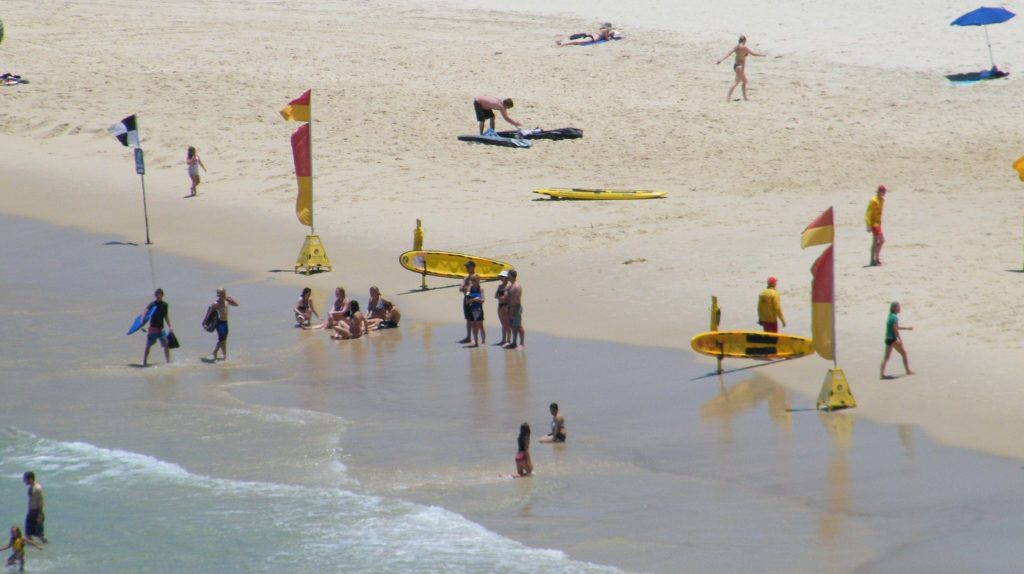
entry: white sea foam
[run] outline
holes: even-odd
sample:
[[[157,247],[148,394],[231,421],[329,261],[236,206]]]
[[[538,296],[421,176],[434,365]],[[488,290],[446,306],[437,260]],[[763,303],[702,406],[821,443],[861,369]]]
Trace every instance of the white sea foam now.
[[[109,538],[117,538],[117,571],[255,572],[278,571],[283,567],[292,572],[536,572],[616,572],[612,569],[569,560],[561,551],[532,549],[500,536],[448,510],[336,488],[233,480],[192,474],[180,466],[146,455],[76,442],[52,441],[10,428],[0,431],[0,475],[16,480],[24,469],[34,469],[47,490],[50,536],[61,542],[31,556],[32,570],[54,572],[111,571]],[[174,563],[161,568],[159,559],[176,555]]]

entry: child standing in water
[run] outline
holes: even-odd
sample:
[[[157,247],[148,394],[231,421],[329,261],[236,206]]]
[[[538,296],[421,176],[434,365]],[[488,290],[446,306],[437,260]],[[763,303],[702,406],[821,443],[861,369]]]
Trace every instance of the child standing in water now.
[[[8,545],[0,549],[0,551],[12,549],[12,554],[8,559],[6,565],[12,568],[16,563],[19,567],[19,571],[24,571],[25,557],[25,544],[31,545],[42,551],[42,546],[30,539],[24,538],[21,531],[18,526],[12,526],[10,532],[10,540]]]
[[[521,424],[519,435],[517,439],[518,451],[515,458],[517,475],[523,477],[532,475],[533,467],[529,451],[529,447],[531,431],[529,424],[525,422]]]

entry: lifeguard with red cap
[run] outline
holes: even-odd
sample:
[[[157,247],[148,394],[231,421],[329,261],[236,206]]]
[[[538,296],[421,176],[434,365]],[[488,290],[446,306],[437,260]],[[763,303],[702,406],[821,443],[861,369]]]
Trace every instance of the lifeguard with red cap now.
[[[777,279],[773,276],[767,279],[767,285],[765,289],[761,291],[758,297],[758,321],[764,332],[778,333],[778,324],[781,320],[782,326],[786,325],[781,306],[780,297],[776,289]]]
[[[887,190],[886,185],[879,185],[876,191],[876,195],[871,198],[866,211],[865,220],[867,229],[872,235],[872,240],[870,260],[869,266],[881,266],[880,253],[884,240],[884,236],[882,232],[882,213],[884,205],[884,201]]]

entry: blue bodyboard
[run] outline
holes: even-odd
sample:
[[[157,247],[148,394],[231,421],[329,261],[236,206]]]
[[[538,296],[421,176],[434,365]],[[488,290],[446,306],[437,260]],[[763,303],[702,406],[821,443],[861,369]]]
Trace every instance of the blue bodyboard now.
[[[126,335],[131,335],[144,327],[148,322],[156,309],[156,306],[150,307],[146,313],[138,315],[133,322]]]

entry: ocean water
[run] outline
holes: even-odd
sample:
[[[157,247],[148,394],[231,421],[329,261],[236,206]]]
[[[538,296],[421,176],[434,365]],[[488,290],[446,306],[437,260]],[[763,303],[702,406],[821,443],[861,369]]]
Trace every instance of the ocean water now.
[[[0,477],[16,485],[23,469],[32,468],[45,482],[52,509],[48,514],[53,542],[42,552],[29,548],[30,572],[516,572],[609,572],[616,571],[569,560],[562,552],[527,548],[443,509],[353,492],[347,489],[224,479],[192,473],[180,466],[147,455],[99,447],[83,442],[49,440],[9,427],[0,431]]]
[[[773,380],[785,367],[729,361],[722,377],[686,351],[559,339],[530,332],[526,353],[455,345],[463,326],[424,324],[407,315],[401,328],[351,343],[291,327],[290,307],[299,290],[271,272],[252,277],[166,255],[162,250],[19,219],[0,218],[0,391],[0,511],[13,525],[21,522],[26,507],[21,472],[32,469],[46,489],[49,547],[27,550],[32,572],[653,572],[1018,572],[1024,555],[1015,542],[1023,535],[1020,462],[938,445],[912,427],[871,424],[852,413],[817,413],[811,397],[792,393]],[[155,350],[156,367],[140,368],[143,338],[123,335],[132,318],[147,302],[155,284],[165,289],[182,347],[167,366]],[[531,422],[535,439],[545,433],[548,401],[559,400],[568,420],[569,444],[532,446],[536,477],[510,480],[519,422]],[[212,365],[202,360],[214,343],[198,324],[216,285],[224,285],[242,305],[232,310],[230,360]],[[401,304],[406,298],[449,294],[440,281],[432,293],[386,291]],[[334,273],[309,279],[319,286],[342,278]],[[23,257],[28,246],[52,257]]]
[[[28,572],[538,572],[614,572],[618,570],[570,559],[562,551],[527,547],[439,506],[376,495],[351,477],[343,460],[346,420],[317,408],[276,408],[242,403],[231,396],[233,387],[287,380],[297,341],[328,341],[326,336],[292,330],[288,315],[295,288],[276,286],[239,287],[244,279],[229,271],[187,262],[137,244],[55,228],[27,220],[4,218],[0,222],[0,317],[0,364],[4,405],[0,420],[0,507],[12,525],[23,522],[26,493],[19,477],[27,469],[35,471],[47,495],[47,534],[52,543],[42,552],[29,547]],[[150,356],[156,367],[140,368],[143,336],[124,337],[128,323],[149,299],[155,284],[167,290],[173,324],[184,346],[166,366],[158,346]],[[243,303],[233,315],[233,341],[240,341],[228,362],[212,365],[201,360],[214,343],[185,309],[201,310],[221,283]],[[23,251],[28,244],[52,257],[26,258]],[[266,310],[280,306],[280,316]]]

